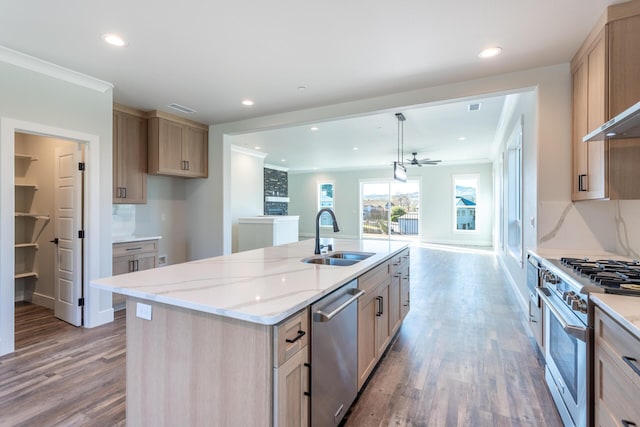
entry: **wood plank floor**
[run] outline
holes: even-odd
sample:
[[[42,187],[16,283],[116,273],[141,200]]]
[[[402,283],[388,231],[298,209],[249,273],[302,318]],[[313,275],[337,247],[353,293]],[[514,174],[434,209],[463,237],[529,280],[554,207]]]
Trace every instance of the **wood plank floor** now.
[[[411,309],[394,342],[348,415],[346,426],[563,426],[544,381],[543,363],[538,357],[522,311],[502,272],[494,255],[471,250],[464,253],[411,246]]]
[[[493,255],[455,252],[414,246],[412,250],[411,286],[412,308],[394,342],[349,414],[345,426],[350,427],[371,426],[562,426],[544,382],[542,363],[538,358],[522,312]],[[0,358],[0,426],[125,426],[125,329],[124,312],[118,312],[115,323],[92,329],[76,328],[54,318],[51,310],[28,304],[17,304],[16,309],[16,352]]]

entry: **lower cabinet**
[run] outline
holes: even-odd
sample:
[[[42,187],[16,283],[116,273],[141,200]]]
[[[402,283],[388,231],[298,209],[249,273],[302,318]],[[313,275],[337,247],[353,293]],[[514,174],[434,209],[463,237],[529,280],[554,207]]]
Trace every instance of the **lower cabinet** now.
[[[310,386],[309,381],[310,368],[308,346],[306,346],[281,366],[275,369],[274,378],[276,382],[274,392],[274,425],[281,427],[301,427],[309,425],[310,396],[309,395]]]
[[[143,241],[120,243],[114,243],[112,251],[113,255],[112,264],[112,276],[155,268],[158,266],[158,240]],[[125,308],[125,297],[119,294],[113,293],[112,300],[113,307],[117,310]]]
[[[309,425],[310,413],[310,381],[309,347],[310,327],[309,310],[305,309],[292,316],[274,327],[274,422],[274,426],[283,427],[303,427]]]
[[[594,385],[595,425],[604,427],[615,426],[635,426],[640,425],[640,409],[636,403],[636,399],[640,394],[640,341],[601,309],[596,306],[594,332]]]
[[[543,303],[540,298],[536,294],[536,299],[529,298],[529,324],[533,335],[536,341],[538,347],[540,351],[544,354],[544,332],[543,321],[544,323],[542,303]]]

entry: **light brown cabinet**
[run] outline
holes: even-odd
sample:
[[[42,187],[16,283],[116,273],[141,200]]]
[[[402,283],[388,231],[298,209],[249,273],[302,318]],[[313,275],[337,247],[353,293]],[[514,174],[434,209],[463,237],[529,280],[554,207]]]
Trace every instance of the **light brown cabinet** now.
[[[165,175],[192,178],[208,178],[208,127],[198,123],[177,118],[154,110],[150,115],[148,122],[148,174]]]
[[[138,271],[146,270],[158,267],[158,240],[148,240],[139,242],[114,243],[112,247],[112,276]],[[114,309],[120,309],[124,308],[125,298],[122,294],[112,293],[112,302]]]
[[[309,425],[310,398],[310,371],[308,342],[309,338],[309,310],[305,309],[274,328],[274,360],[275,364],[274,371],[274,425],[285,427],[303,427]]]
[[[604,427],[626,425],[640,425],[640,409],[635,403],[635,397],[640,395],[640,341],[633,335],[596,305],[595,316],[594,363],[594,385],[595,425]]]
[[[358,279],[358,288],[365,291],[365,295],[358,300],[358,391],[362,388],[366,381],[390,343],[392,338],[399,328],[402,320],[409,311],[409,250],[406,249],[389,260],[364,274]]]
[[[133,109],[115,104],[113,114],[113,204],[146,204],[147,192],[147,120],[143,113]]]
[[[640,73],[640,44],[636,42],[640,37],[640,0],[610,6],[571,61],[573,88],[573,124],[572,139],[573,161],[572,200],[613,199],[640,199],[640,188],[635,184],[640,177],[640,170],[635,166],[640,158],[640,139],[606,140],[583,142],[582,137],[640,100],[640,81],[636,78]]]

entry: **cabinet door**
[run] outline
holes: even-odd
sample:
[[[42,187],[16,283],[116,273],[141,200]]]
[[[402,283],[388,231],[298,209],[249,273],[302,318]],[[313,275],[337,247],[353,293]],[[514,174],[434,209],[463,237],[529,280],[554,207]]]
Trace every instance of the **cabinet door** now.
[[[142,254],[136,256],[136,271],[141,271],[156,268],[157,266],[157,253],[146,253]]]
[[[401,318],[404,319],[410,310],[410,282],[409,267],[407,266],[402,276],[401,287],[400,291],[401,293],[400,300],[401,306],[400,311],[401,309]]]
[[[376,314],[376,358],[380,357],[385,350],[390,340],[390,333],[391,329],[390,326],[389,303],[389,292],[390,286],[388,282],[387,284],[382,286],[378,294],[378,311]]]
[[[187,174],[191,177],[208,177],[208,132],[202,129],[187,127],[186,132],[186,139],[183,145],[183,158],[187,163]]]
[[[114,257],[112,263],[112,276],[128,273],[132,271],[132,263],[134,260],[134,256],[122,256],[118,257]]]
[[[147,119],[122,112],[114,111],[114,118],[114,203],[140,204],[146,202],[147,147]]]
[[[358,302],[358,389],[359,391],[366,381],[376,362],[377,349],[376,344],[376,333],[375,329],[376,321],[376,315],[378,311],[378,301],[375,294],[370,296],[366,295],[360,298]]]
[[[573,77],[573,97],[572,95],[573,107],[572,138],[573,175],[572,200],[580,200],[588,198],[587,193],[588,162],[587,155],[587,143],[584,143],[582,139],[589,131],[587,124],[587,86],[588,72],[586,63],[582,62],[574,72]]]
[[[162,118],[158,118],[158,173],[184,176],[186,173],[186,167],[184,163],[182,143],[186,138],[186,126]]]
[[[276,381],[274,393],[274,425],[281,427],[288,427],[309,426],[309,420],[309,369],[308,364],[309,360],[308,351],[309,347],[304,347],[278,368],[274,369],[275,373],[274,377]]]
[[[608,24],[607,40],[608,54],[608,85],[609,98],[607,119],[611,119],[640,100],[640,81],[638,77],[640,73],[640,45],[638,41],[640,37],[640,14],[613,21]]]
[[[541,303],[539,297],[535,300],[529,299],[529,324],[538,347],[540,351],[544,354],[543,331],[543,319],[541,306],[537,305]]]
[[[391,278],[389,289],[389,319],[390,335],[393,336],[393,335],[399,327],[401,323],[401,289],[402,273],[398,270]]]

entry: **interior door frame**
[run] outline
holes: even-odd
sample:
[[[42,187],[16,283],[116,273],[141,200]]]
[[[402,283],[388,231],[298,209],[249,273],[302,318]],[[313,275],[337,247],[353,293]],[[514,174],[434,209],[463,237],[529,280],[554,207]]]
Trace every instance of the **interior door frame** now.
[[[99,159],[100,137],[96,135],[30,122],[3,117],[0,117],[0,198],[3,202],[0,211],[0,233],[2,237],[0,245],[0,355],[13,352],[15,348],[14,314],[15,287],[14,283],[15,267],[15,254],[14,250],[15,234],[14,221],[15,201],[14,197],[15,173],[14,166],[15,144],[15,133],[18,132],[84,143],[86,168],[83,195],[84,204],[83,217],[85,233],[84,251],[82,255],[84,267],[82,275],[82,290],[85,300],[83,326],[91,327],[104,321],[110,314],[113,318],[113,310],[100,310],[98,294],[89,291],[89,279],[99,277],[100,257],[99,226],[100,222],[99,201],[100,164]]]

